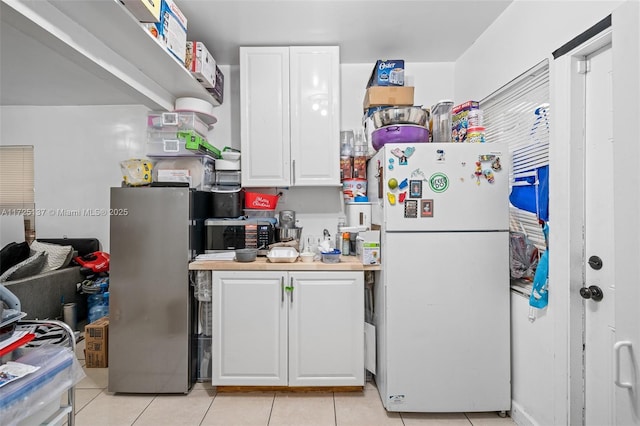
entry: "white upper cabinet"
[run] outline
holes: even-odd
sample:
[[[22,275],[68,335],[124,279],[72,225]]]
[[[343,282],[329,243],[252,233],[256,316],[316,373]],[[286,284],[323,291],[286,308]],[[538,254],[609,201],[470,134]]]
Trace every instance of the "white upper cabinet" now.
[[[339,165],[339,134],[340,128],[339,85],[339,47],[314,46],[310,47],[240,47],[240,60],[242,184],[249,187],[280,186],[340,186]]]
[[[98,104],[142,104],[152,109],[173,110],[176,97],[188,96],[207,100],[214,104],[218,104],[181,63],[165,50],[156,39],[151,36],[118,0],[89,1],[45,0],[36,1],[0,0],[2,73],[2,105],[75,105]]]

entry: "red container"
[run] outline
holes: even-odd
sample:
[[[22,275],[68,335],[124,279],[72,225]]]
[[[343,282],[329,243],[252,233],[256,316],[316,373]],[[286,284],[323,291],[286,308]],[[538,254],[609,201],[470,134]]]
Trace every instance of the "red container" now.
[[[256,193],[247,191],[245,194],[245,209],[275,210],[278,201],[279,195],[275,194],[275,195],[270,194]]]

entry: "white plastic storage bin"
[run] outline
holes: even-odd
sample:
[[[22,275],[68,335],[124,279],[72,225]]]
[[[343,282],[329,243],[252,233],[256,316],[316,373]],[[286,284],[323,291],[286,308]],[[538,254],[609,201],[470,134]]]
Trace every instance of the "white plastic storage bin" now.
[[[199,157],[180,157],[161,159],[157,160],[153,168],[152,174],[154,182],[188,182],[191,188],[199,190],[210,190],[215,181],[214,170],[215,159],[207,156],[201,156]]]
[[[148,128],[160,131],[181,131],[192,130],[202,135],[206,136],[209,130],[209,126],[199,118],[195,112],[161,112],[153,111],[148,114]]]

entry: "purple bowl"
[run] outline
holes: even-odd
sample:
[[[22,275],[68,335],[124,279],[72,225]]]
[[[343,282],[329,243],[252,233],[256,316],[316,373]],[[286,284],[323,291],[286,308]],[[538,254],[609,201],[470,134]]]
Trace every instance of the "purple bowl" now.
[[[372,145],[374,149],[378,150],[388,143],[412,143],[429,142],[429,132],[428,128],[422,126],[412,125],[400,124],[382,127],[372,132]]]

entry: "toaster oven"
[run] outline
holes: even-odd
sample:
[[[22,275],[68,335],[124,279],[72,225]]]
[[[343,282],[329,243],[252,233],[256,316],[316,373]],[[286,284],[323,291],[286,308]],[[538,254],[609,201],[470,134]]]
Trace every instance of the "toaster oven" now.
[[[261,219],[208,219],[205,221],[206,235],[206,248],[205,253],[211,253],[238,249],[243,248],[255,248],[264,250],[271,244],[275,242],[275,229],[274,224],[267,220]]]

